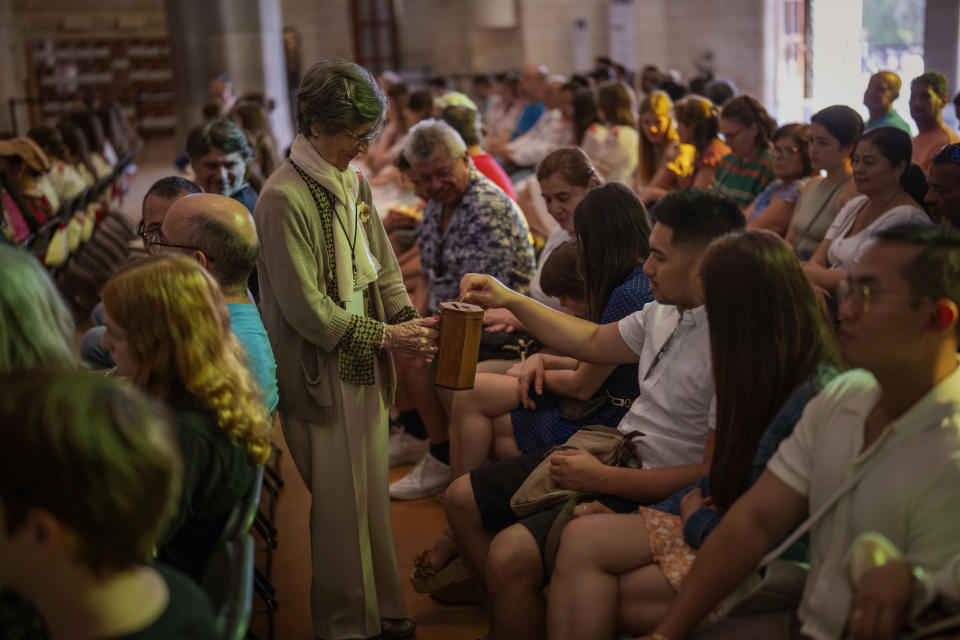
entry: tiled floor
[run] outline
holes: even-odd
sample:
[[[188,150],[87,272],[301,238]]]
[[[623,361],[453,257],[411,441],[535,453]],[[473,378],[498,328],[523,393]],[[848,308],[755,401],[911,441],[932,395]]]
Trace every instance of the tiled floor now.
[[[278,639],[283,640],[310,640],[312,636],[309,607],[310,559],[308,532],[309,493],[298,475],[289,454],[281,457],[283,477],[286,484],[277,504],[278,547],[275,558],[274,577],[280,603],[277,615]],[[408,615],[418,622],[417,639],[422,640],[474,640],[486,632],[486,617],[479,606],[441,604],[424,595],[415,592],[408,580],[404,579]],[[392,503],[393,526],[400,573],[404,578],[411,573],[415,554],[430,546],[445,523],[442,507],[430,498],[417,501]],[[266,638],[266,616],[256,599],[252,628],[262,640]],[[410,466],[391,469],[392,480],[401,477]],[[285,452],[286,448],[279,433],[275,439]],[[258,554],[258,564],[262,565],[263,551]]]
[[[299,477],[289,455],[282,455],[283,476],[286,482],[277,505],[276,523],[279,533],[274,569],[274,582],[278,591],[277,629],[280,640],[312,640],[309,605],[310,573],[310,554],[308,540],[309,494]],[[444,605],[416,592],[404,578],[408,614],[418,622],[417,639],[422,640],[475,640],[486,631],[486,618],[480,607]],[[430,546],[445,524],[442,507],[431,499],[392,504],[393,523],[400,573],[405,578],[411,573],[415,554]],[[141,202],[146,191],[157,179],[176,174],[174,159],[177,153],[175,145],[171,139],[149,139],[137,161],[137,172],[123,203],[124,214],[135,224],[139,223]],[[255,598],[252,628],[261,639],[266,639],[266,616],[260,603]],[[410,467],[391,469],[393,480],[401,477]],[[262,567],[265,553],[261,548],[258,553],[258,564]],[[282,434],[277,433],[275,440],[285,450]]]

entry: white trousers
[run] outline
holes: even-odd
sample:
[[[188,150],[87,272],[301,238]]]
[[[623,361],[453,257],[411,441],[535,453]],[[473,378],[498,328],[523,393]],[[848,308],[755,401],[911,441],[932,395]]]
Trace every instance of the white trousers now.
[[[281,414],[280,421],[288,447],[300,474],[312,495],[310,516],[312,567],[311,610],[315,635],[326,640],[373,637],[380,634],[380,617],[401,618],[406,616],[402,587],[398,573],[390,514],[388,450],[388,418],[379,385],[381,381],[378,370],[376,386],[359,386],[341,382],[343,404],[340,421],[334,425],[320,425]]]

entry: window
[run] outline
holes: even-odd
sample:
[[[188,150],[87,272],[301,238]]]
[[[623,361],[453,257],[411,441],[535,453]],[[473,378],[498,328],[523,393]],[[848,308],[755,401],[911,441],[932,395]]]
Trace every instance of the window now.
[[[393,0],[353,0],[353,16],[355,51],[355,58],[357,62],[375,74],[399,68],[400,62],[397,47],[396,28]]]

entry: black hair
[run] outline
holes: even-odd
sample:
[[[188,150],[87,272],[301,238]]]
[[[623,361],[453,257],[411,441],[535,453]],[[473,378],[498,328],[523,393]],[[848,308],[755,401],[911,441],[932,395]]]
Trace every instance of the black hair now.
[[[60,133],[63,141],[71,156],[73,162],[84,165],[95,180],[97,174],[90,155],[90,147],[82,128],[69,119],[64,118],[57,122],[56,128]]]
[[[877,232],[874,236],[878,241],[908,245],[920,249],[915,258],[903,268],[902,275],[910,285],[913,295],[917,298],[936,299],[947,298],[960,306],[960,231],[945,225],[934,226],[913,223],[897,225]],[[960,338],[960,322],[955,329]]]
[[[151,185],[145,194],[142,205],[141,210],[150,196],[156,196],[164,200],[171,200],[182,194],[186,195],[202,193],[202,189],[195,183],[187,179],[177,176],[168,176],[158,180]]]
[[[594,322],[600,322],[607,303],[613,293],[648,255],[650,227],[644,206],[635,192],[623,184],[612,182],[588,191],[574,210],[574,225],[576,236],[582,248],[580,258],[580,272],[583,277],[585,289],[585,317]]]
[[[731,80],[725,79],[718,78],[708,81],[704,87],[704,95],[716,105],[723,105],[730,99],[738,95],[738,90]]]
[[[407,108],[420,115],[425,115],[425,117],[431,117],[433,110],[433,105],[434,97],[432,93],[428,91],[423,90],[414,92],[410,95]]]
[[[673,230],[672,244],[705,244],[724,234],[741,229],[745,226],[745,220],[739,205],[732,199],[713,191],[699,188],[687,187],[670,192],[660,199],[650,212],[651,217],[655,222],[669,226]]]
[[[540,274],[540,287],[546,295],[557,298],[566,297],[579,302],[584,300],[585,295],[583,278],[578,269],[579,251],[579,245],[576,240],[570,240],[560,245],[547,257]]]
[[[60,133],[57,129],[45,126],[32,127],[27,133],[27,136],[36,142],[44,151],[47,155],[60,160],[67,161],[68,151]]]
[[[875,146],[893,167],[902,162],[906,164],[906,168],[900,177],[900,185],[916,202],[926,212],[928,208],[924,200],[928,188],[926,177],[922,169],[911,161],[913,150],[911,138],[907,133],[897,127],[887,126],[881,126],[867,131],[857,143],[868,141]]]
[[[577,145],[582,143],[584,135],[591,125],[599,122],[598,112],[596,98],[594,92],[588,89],[581,89],[573,93],[572,103],[573,117],[572,117],[575,136],[575,141]]]
[[[186,151],[189,159],[196,159],[207,154],[213,147],[226,154],[240,152],[245,161],[252,159],[253,155],[242,129],[229,119],[220,119],[201,124],[194,127],[188,132],[186,143]]]
[[[439,76],[435,76],[428,80],[428,86],[434,87],[441,88],[445,90],[449,88],[449,81],[444,77]]]
[[[681,99],[686,96],[688,92],[685,86],[676,82],[672,79],[668,79],[660,84],[659,88],[668,94],[673,102]]]
[[[488,74],[477,74],[473,76],[472,81],[475,84],[482,85],[488,87],[492,85],[490,77]]]
[[[777,414],[799,386],[813,381],[823,363],[836,366],[839,362],[830,321],[820,305],[818,295],[790,248],[775,234],[765,231],[748,231],[726,234],[712,242],[704,255],[700,270],[710,335],[710,349],[716,396],[716,420],[715,449],[709,472],[709,485],[714,504],[724,514],[751,483],[751,471],[759,443]],[[760,362],[755,353],[766,354]],[[764,322],[755,323],[754,319],[761,316]]]
[[[960,164],[957,158],[960,158],[960,143],[953,143],[944,146],[932,159],[931,164],[941,165],[942,164]]]
[[[811,124],[818,124],[824,127],[832,136],[838,140],[842,147],[856,142],[864,131],[864,124],[861,115],[847,105],[833,105],[820,110],[811,117]]]
[[[91,111],[76,111],[67,115],[68,119],[81,129],[86,137],[91,152],[97,152],[102,154],[104,151],[106,139],[102,125],[99,118]]]

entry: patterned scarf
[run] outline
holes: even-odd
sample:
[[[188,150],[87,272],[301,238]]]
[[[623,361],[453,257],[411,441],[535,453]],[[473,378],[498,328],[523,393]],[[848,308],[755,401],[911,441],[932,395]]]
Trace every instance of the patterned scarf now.
[[[358,385],[372,385],[375,381],[375,356],[373,345],[381,331],[382,323],[369,317],[369,289],[364,287],[363,294],[364,317],[352,315],[351,322],[337,346],[339,375],[342,381]],[[334,197],[326,188],[306,173],[291,159],[287,159],[307,185],[315,202],[320,217],[324,246],[330,269],[327,281],[327,295],[343,306],[339,293],[333,236]]]

